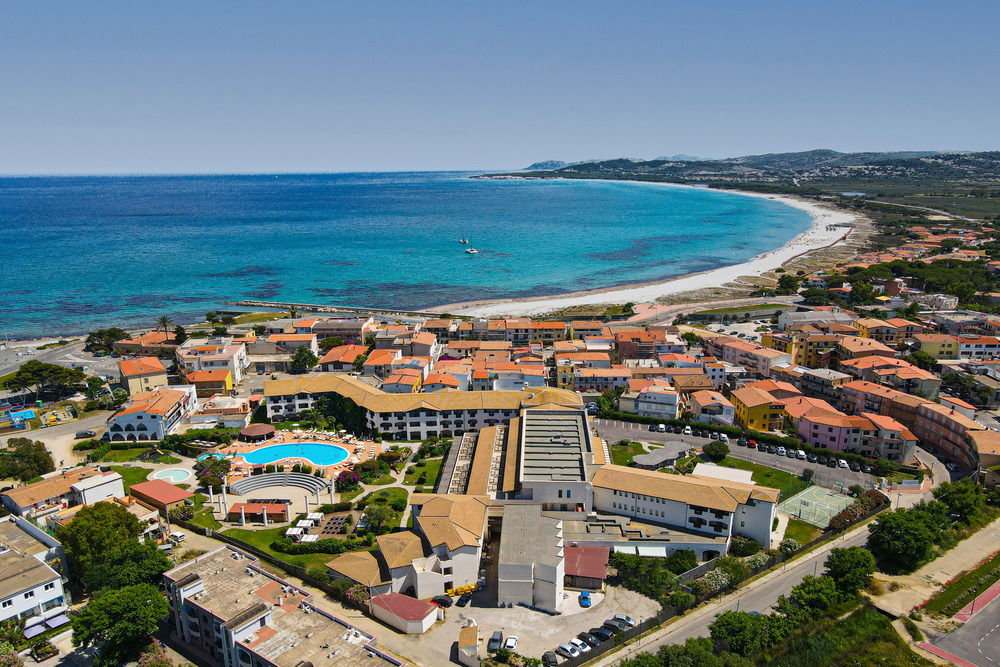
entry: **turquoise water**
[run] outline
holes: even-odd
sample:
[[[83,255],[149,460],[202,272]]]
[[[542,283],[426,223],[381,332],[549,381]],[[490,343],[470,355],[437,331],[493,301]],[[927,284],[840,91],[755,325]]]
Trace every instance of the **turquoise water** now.
[[[321,443],[297,442],[264,447],[251,452],[240,454],[249,464],[269,464],[289,458],[301,458],[310,461],[313,465],[320,466],[334,465],[343,461],[348,458],[349,454],[344,448],[334,445]]]
[[[176,483],[183,482],[192,476],[191,472],[185,469],[177,468],[171,468],[158,471],[151,476],[156,479],[161,479]]]
[[[356,306],[416,308],[468,300],[543,295],[663,279],[741,262],[783,244],[810,226],[807,213],[776,202],[719,191],[622,182],[480,180],[462,172],[259,176],[36,178],[0,178],[0,225],[5,267],[0,273],[0,333],[15,336],[75,334],[103,326],[149,326],[166,313],[179,323],[195,321],[227,300],[246,298]],[[466,235],[481,254],[469,256],[457,239]]]

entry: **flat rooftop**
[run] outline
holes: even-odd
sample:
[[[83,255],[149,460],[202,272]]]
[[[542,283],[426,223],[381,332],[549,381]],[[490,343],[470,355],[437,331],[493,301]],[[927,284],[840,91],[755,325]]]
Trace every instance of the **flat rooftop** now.
[[[642,544],[648,542],[662,542],[682,544],[703,544],[724,546],[727,542],[727,538],[723,536],[712,536],[663,525],[650,523],[615,515],[600,515],[588,518],[581,518],[579,513],[546,511],[544,515],[563,519],[563,536],[565,544],[570,545],[574,543],[604,543],[610,545]],[[505,507],[505,520],[508,507]]]
[[[521,420],[521,481],[581,482],[589,479],[587,467],[592,456],[592,446],[585,413],[581,410],[525,410]]]
[[[39,553],[47,552],[49,547],[42,543],[22,529],[11,519],[0,520],[0,549],[7,548],[25,556],[33,556]]]
[[[555,566],[563,559],[563,543],[560,519],[544,515],[540,505],[507,505],[504,509],[498,562],[502,564],[530,564],[537,563]]]
[[[204,582],[204,590],[188,601],[205,609],[225,622],[254,616],[256,610],[267,609],[272,614],[269,622],[240,644],[275,664],[293,666],[307,663],[344,665],[350,667],[381,664],[372,660],[381,657],[366,647],[374,638],[309,603],[309,594],[257,568],[255,559],[229,547],[222,547],[165,573],[166,579],[177,582],[194,574]],[[234,559],[234,553],[244,554],[244,558]],[[291,586],[291,592],[283,591],[285,585]]]

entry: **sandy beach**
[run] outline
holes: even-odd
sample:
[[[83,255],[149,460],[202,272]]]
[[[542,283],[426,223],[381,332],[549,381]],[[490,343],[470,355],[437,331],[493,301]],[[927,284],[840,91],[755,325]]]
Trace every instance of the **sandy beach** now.
[[[727,190],[722,192],[772,200],[804,211],[812,217],[812,226],[781,247],[756,256],[745,262],[661,281],[629,285],[542,297],[465,302],[435,306],[429,311],[483,317],[536,315],[567,307],[600,304],[645,303],[673,294],[723,285],[742,277],[758,276],[773,270],[806,253],[842,242],[852,231],[858,216],[810,201],[789,196]],[[641,182],[645,184],[664,187],[693,188],[697,186],[665,183]]]

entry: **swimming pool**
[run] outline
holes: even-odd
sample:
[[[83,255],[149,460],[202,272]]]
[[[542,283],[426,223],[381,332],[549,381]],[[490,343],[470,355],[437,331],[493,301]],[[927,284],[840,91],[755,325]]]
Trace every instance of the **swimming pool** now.
[[[152,474],[152,478],[171,481],[171,482],[178,483],[185,481],[192,476],[191,472],[185,469],[179,468],[171,468],[158,471]]]
[[[347,459],[349,455],[348,451],[342,447],[336,445],[316,442],[295,442],[268,446],[253,451],[240,454],[249,464],[268,464],[290,458],[299,458],[307,460],[315,466],[325,466],[334,465]]]

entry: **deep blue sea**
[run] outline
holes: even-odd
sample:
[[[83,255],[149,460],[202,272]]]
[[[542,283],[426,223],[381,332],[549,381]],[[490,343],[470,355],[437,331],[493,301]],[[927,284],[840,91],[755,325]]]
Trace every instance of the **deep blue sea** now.
[[[615,182],[478,180],[465,173],[362,173],[317,175],[0,178],[0,229],[4,251],[0,270],[0,334],[17,337],[78,333],[102,326],[147,326],[163,313],[186,323],[229,300],[248,298],[359,306],[423,307],[466,300],[552,294],[660,279],[737,263],[781,245],[810,226],[807,214],[779,203],[717,191]],[[481,254],[467,255],[458,240],[464,234]]]

